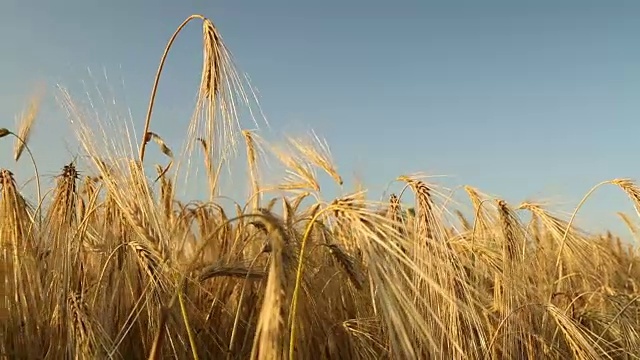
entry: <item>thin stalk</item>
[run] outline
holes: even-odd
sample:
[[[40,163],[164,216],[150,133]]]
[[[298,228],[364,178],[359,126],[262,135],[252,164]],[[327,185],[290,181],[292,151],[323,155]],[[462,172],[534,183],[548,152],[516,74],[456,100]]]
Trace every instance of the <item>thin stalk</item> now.
[[[302,278],[303,259],[305,246],[310,234],[317,219],[325,212],[334,208],[334,206],[329,206],[318,211],[309,222],[306,228],[304,235],[302,239],[296,275],[296,280],[292,298],[288,322],[290,327],[289,359],[294,360],[295,327],[295,315],[297,308],[298,299]]]
[[[187,331],[189,342],[192,350],[193,360],[200,360],[197,352],[197,348],[193,332],[189,323],[188,316],[183,296],[182,291],[179,291],[178,295],[178,299],[183,319]]]
[[[168,54],[171,47],[177,36],[186,25],[192,20],[196,19],[205,20],[204,16],[197,14],[195,14],[190,16],[176,29],[166,46],[156,73],[147,111],[142,139],[139,152],[139,159],[141,164],[143,163],[146,147],[146,134],[148,133],[150,125],[151,117],[155,101],[159,80]]]

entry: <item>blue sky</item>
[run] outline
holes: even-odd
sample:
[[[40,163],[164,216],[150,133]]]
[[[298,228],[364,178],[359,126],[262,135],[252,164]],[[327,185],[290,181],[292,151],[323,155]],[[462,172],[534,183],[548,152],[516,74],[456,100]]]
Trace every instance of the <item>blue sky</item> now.
[[[159,57],[175,28],[191,13],[200,13],[214,20],[241,71],[248,73],[259,92],[262,108],[275,133],[312,128],[327,140],[341,172],[349,179],[354,175],[365,181],[374,198],[383,192],[388,182],[400,174],[421,171],[450,178],[438,180],[450,187],[467,183],[517,204],[525,198],[552,200],[560,209],[571,209],[596,182],[617,177],[640,178],[637,162],[640,107],[640,50],[636,42],[640,33],[640,1],[396,1],[340,1],[306,2],[282,1],[157,1],[153,2],[65,0],[53,2],[26,0],[4,0],[0,17],[0,126],[12,126],[34,86],[43,81],[51,88],[57,83],[72,87],[89,78],[87,68],[100,80],[104,69],[122,107],[130,107],[139,130]],[[201,65],[200,26],[192,23],[178,39],[161,81],[153,128],[171,144],[179,144],[191,111]],[[62,113],[50,96],[35,127],[33,148],[42,171],[51,176],[78,151]],[[593,226],[609,226],[623,231],[613,213],[632,210],[626,198],[614,189],[603,189],[585,206],[582,218]],[[28,162],[15,167],[10,155],[11,145],[0,143],[0,166],[12,168],[23,179],[29,176]],[[242,119],[246,127],[253,127],[250,119]]]

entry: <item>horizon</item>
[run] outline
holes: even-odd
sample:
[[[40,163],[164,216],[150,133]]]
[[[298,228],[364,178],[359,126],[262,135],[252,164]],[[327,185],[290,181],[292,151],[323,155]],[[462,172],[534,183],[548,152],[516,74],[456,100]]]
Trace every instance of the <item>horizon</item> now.
[[[640,26],[634,19],[640,12],[640,3],[620,1],[607,3],[568,1],[561,5],[548,1],[518,6],[499,0],[464,8],[427,2],[409,9],[380,3],[341,4],[331,3],[301,5],[278,1],[268,5],[228,2],[211,5],[162,1],[154,8],[118,1],[106,5],[69,0],[51,4],[12,0],[0,16],[0,35],[5,52],[0,69],[0,115],[7,120],[19,116],[38,82],[47,83],[47,98],[37,117],[30,145],[42,175],[52,176],[80,150],[68,129],[68,121],[53,97],[56,83],[71,87],[76,94],[110,87],[118,100],[115,105],[103,104],[102,117],[132,112],[136,131],[140,132],[156,67],[168,39],[185,17],[197,13],[211,19],[219,30],[241,73],[247,73],[260,95],[259,101],[274,134],[295,134],[311,128],[329,144],[348,193],[362,179],[372,199],[383,197],[387,184],[400,175],[420,172],[451,177],[433,179],[448,188],[469,184],[488,194],[503,197],[513,208],[526,199],[551,200],[551,210],[571,212],[591,187],[604,180],[625,177],[640,181],[640,172],[633,168],[633,144],[640,108],[633,102],[640,93],[640,50],[631,46]],[[180,149],[198,86],[201,64],[200,23],[192,23],[178,36],[161,78],[151,130],[163,136],[175,153]],[[634,213],[633,205],[620,190],[608,185],[595,192],[578,214],[577,225],[586,230],[610,229],[625,239],[630,234],[615,212]],[[1,142],[0,165],[13,171],[20,186],[31,177],[31,164],[23,159],[17,166],[11,156],[12,141]],[[243,128],[254,128],[251,119],[242,118]],[[331,187],[325,196],[341,191]],[[383,24],[383,32],[373,31]],[[13,121],[5,126],[14,130]]]

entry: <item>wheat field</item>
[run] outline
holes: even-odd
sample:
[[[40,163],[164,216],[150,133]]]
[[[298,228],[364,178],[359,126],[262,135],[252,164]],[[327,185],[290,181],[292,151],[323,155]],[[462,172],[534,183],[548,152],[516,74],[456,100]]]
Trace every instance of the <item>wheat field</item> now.
[[[88,113],[65,88],[58,89],[59,102],[71,121],[86,162],[65,161],[53,188],[41,188],[39,171],[29,148],[29,136],[37,117],[40,97],[35,97],[17,129],[0,128],[0,141],[15,141],[14,159],[35,168],[34,196],[23,194],[11,169],[0,169],[0,217],[1,263],[0,352],[2,359],[559,359],[640,359],[639,257],[636,248],[611,234],[590,234],[575,227],[574,216],[565,219],[538,203],[510,204],[470,186],[463,187],[473,211],[465,215],[436,184],[417,176],[401,174],[394,180],[405,188],[384,201],[370,201],[360,187],[334,198],[323,198],[319,177],[343,186],[343,180],[326,143],[316,137],[288,137],[284,144],[273,144],[239,124],[236,107],[246,94],[219,32],[209,19],[195,14],[180,25],[166,48],[152,91],[142,139],[119,137],[120,144],[108,142]],[[202,23],[203,65],[198,100],[181,153],[175,152],[153,128],[152,109],[164,61],[182,28],[192,21]],[[201,154],[199,167],[206,177],[208,199],[186,201],[177,196],[185,166],[180,158]],[[234,180],[246,184],[250,195],[229,209],[217,201],[222,194],[220,182],[237,149],[246,159],[242,172],[234,173]],[[614,179],[595,185],[590,193],[604,186],[617,186],[637,209],[640,205],[640,188],[629,179]],[[274,185],[262,176],[265,157],[282,168],[281,180]],[[152,172],[145,162],[147,150],[153,148],[167,160]],[[619,214],[633,234],[637,234],[635,215]]]

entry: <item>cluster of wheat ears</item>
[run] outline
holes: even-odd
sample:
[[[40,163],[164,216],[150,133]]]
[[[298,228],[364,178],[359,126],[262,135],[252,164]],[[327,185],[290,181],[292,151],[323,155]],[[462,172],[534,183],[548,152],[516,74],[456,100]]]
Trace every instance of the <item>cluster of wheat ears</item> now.
[[[464,186],[475,212],[469,220],[429,183],[414,176],[397,177],[406,190],[380,202],[368,201],[361,190],[327,201],[321,198],[318,172],[325,172],[330,180],[343,185],[326,145],[317,139],[288,138],[286,148],[267,145],[255,131],[242,130],[237,121],[238,76],[216,28],[209,19],[194,14],[181,25],[170,40],[156,76],[139,153],[101,147],[91,119],[63,88],[60,97],[88,160],[81,177],[74,163],[65,166],[51,191],[42,191],[35,161],[37,202],[23,197],[10,170],[0,170],[0,224],[1,258],[0,357],[27,359],[156,359],[160,358],[227,359],[633,359],[640,353],[639,259],[636,250],[611,235],[586,234],[537,203],[525,203],[515,206]],[[193,19],[203,23],[204,63],[197,105],[188,133],[185,154],[202,153],[210,199],[183,203],[175,196],[179,163],[161,136],[149,130],[151,114],[164,59],[179,31]],[[245,142],[250,197],[233,211],[217,203],[224,164],[230,161],[237,139]],[[30,155],[29,136],[40,103],[35,98],[16,131],[0,128],[0,137],[15,140],[15,161]],[[267,147],[286,171],[282,181],[272,187],[261,181],[259,163]],[[157,145],[169,162],[150,177],[143,165],[147,144]],[[616,179],[596,185],[615,185],[627,194],[635,206],[640,206],[640,189],[630,180]],[[633,218],[620,214],[631,230],[636,232]],[[401,197],[412,196],[407,207]]]

